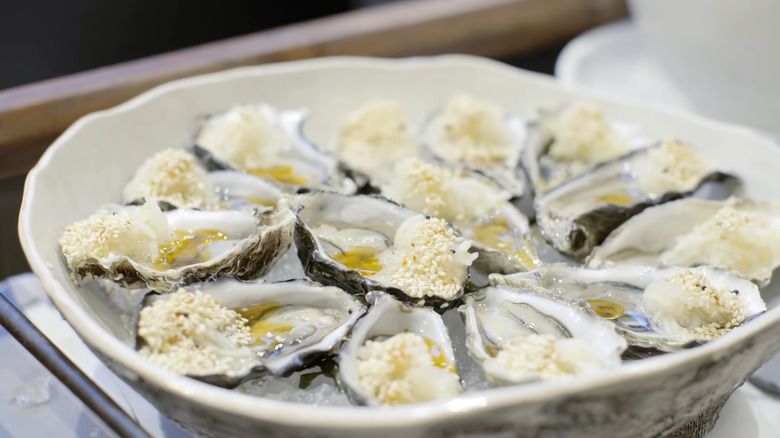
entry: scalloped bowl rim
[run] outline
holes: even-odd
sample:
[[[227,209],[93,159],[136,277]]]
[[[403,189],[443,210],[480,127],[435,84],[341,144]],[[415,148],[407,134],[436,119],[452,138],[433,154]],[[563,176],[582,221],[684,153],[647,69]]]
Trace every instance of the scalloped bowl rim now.
[[[159,98],[173,90],[193,87],[212,82],[268,73],[276,74],[311,69],[351,66],[379,69],[423,69],[436,63],[457,65],[468,64],[511,72],[531,82],[548,83],[552,80],[546,75],[524,71],[495,61],[468,55],[439,55],[441,56],[392,59],[357,57],[330,57],[238,68],[171,81],[155,87],[115,107],[86,115],[76,121],[48,148],[27,177],[19,220],[19,236],[30,265],[50,298],[76,332],[94,349],[125,367],[141,379],[166,392],[219,411],[228,410],[236,415],[295,427],[315,427],[335,424],[344,429],[380,428],[385,429],[430,424],[446,420],[454,415],[501,408],[513,405],[538,403],[573,395],[609,385],[618,385],[636,379],[663,373],[691,361],[713,358],[773,325],[780,324],[780,307],[774,308],[729,335],[693,349],[628,363],[609,373],[573,378],[565,381],[505,387],[465,394],[453,399],[405,406],[380,408],[318,406],[272,400],[226,390],[169,372],[151,364],[138,353],[115,337],[72,298],[55,278],[39,252],[31,225],[33,210],[31,205],[38,191],[38,175],[65,150],[64,146],[87,124],[98,123],[104,118],[118,115],[150,100]],[[654,105],[642,104],[565,85],[559,85],[563,89],[601,100],[617,102],[622,105],[654,109],[697,124],[729,130],[768,141],[766,137],[747,128],[714,121],[681,111]],[[306,415],[289,415],[291,411],[305,410]]]

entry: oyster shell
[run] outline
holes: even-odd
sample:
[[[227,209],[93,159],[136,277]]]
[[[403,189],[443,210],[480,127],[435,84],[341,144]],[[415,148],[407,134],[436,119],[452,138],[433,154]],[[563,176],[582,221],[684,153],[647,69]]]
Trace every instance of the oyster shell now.
[[[462,392],[461,384],[455,368],[455,359],[449,336],[440,315],[430,309],[409,307],[383,292],[373,291],[366,296],[371,305],[370,310],[355,326],[349,339],[342,348],[339,355],[339,380],[352,400],[357,404],[370,406],[420,402],[453,396]]]
[[[198,291],[191,293],[181,288],[165,295],[152,294],[145,297],[137,315],[136,332],[136,348],[142,356],[161,367],[175,373],[189,376],[218,386],[233,387],[239,384],[242,380],[262,375],[265,371],[256,355],[249,346],[253,340],[245,322],[238,313],[221,305],[211,297]]]
[[[476,255],[468,252],[471,243],[458,235],[456,230],[441,219],[428,218],[380,197],[363,195],[349,196],[325,192],[319,192],[288,199],[290,206],[297,214],[295,240],[304,269],[309,277],[325,284],[338,285],[353,294],[365,294],[372,290],[384,291],[407,303],[432,306],[442,311],[458,302],[463,293],[463,287],[468,277],[468,269]]]
[[[621,362],[621,355],[627,346],[626,341],[617,333],[612,325],[599,318],[583,303],[571,303],[538,295],[534,290],[526,288],[513,289],[507,286],[485,288],[473,295],[468,296],[460,309],[465,321],[469,354],[482,365],[487,378],[493,385],[504,385],[543,380],[553,380],[608,370],[618,367]]]
[[[525,121],[515,116],[509,115],[494,103],[465,94],[459,94],[452,97],[440,112],[434,115],[423,130],[424,145],[432,156],[447,163],[463,165],[483,172],[496,180],[515,197],[521,197],[525,191],[525,184],[522,173],[517,170],[521,150],[525,139]]]
[[[219,386],[234,387],[244,381],[266,373],[284,375],[302,367],[319,356],[333,352],[338,348],[352,326],[365,312],[365,305],[339,288],[319,285],[308,281],[293,281],[277,283],[248,283],[230,279],[184,288],[170,294],[149,296],[144,302],[138,316],[137,347],[141,354],[169,370],[194,377]]]
[[[634,151],[618,159],[603,163],[536,198],[534,204],[537,214],[537,224],[543,236],[559,251],[576,258],[583,258],[613,230],[628,219],[649,207],[690,195],[706,181],[722,181],[732,177],[718,170],[716,163],[687,146],[673,140],[668,140],[652,146]]]
[[[528,219],[510,202],[511,194],[491,179],[467,168],[450,167],[440,163],[430,163],[410,157],[396,165],[394,182],[383,187],[382,194],[418,212],[447,220],[462,231],[464,236],[472,241],[473,248],[480,254],[473,265],[486,273],[498,272],[508,273],[532,269],[538,265],[539,261],[530,238]]]
[[[362,175],[354,179],[365,181],[360,191],[375,191],[377,187],[392,182],[394,164],[408,157],[422,157],[423,151],[412,134],[413,130],[406,121],[401,103],[393,100],[376,100],[367,103],[348,116],[340,128],[334,149],[335,153],[355,172]]]
[[[183,209],[162,212],[156,203],[148,202],[141,206],[119,206],[111,207],[67,227],[58,243],[76,282],[100,278],[108,279],[128,288],[147,287],[160,290],[169,290],[172,286],[213,279],[220,276],[230,275],[240,279],[252,279],[263,275],[275,260],[283,254],[293,241],[294,217],[288,210],[206,211]]]
[[[751,200],[733,198],[726,201],[717,201],[688,198],[649,208],[640,214],[630,219],[613,231],[601,245],[595,248],[586,261],[586,266],[590,268],[642,265],[664,265],[685,266],[712,265],[727,269],[762,286],[769,284],[774,269],[780,265],[780,205],[773,202],[756,202]]]
[[[257,103],[234,106],[225,112],[213,115],[202,122],[192,152],[201,159],[209,170],[226,170],[237,169],[289,187],[293,190],[303,187],[307,188],[328,189],[344,193],[353,193],[357,190],[354,182],[342,174],[339,169],[340,163],[335,159],[321,152],[303,137],[301,131],[306,115],[305,111],[281,111],[269,105]]]
[[[596,104],[587,100],[573,103],[555,111],[541,111],[538,119],[529,123],[527,139],[521,154],[521,161],[536,195],[540,195],[596,165],[623,156],[642,142],[628,126],[609,121]]]
[[[627,267],[595,270],[578,268],[562,264],[550,264],[530,272],[507,275],[491,275],[491,284],[530,288],[544,294],[577,302],[586,301],[600,317],[611,322],[633,347],[659,351],[673,351],[693,346],[720,337],[766,310],[766,306],[756,285],[722,269],[706,266],[691,268],[669,267]]]

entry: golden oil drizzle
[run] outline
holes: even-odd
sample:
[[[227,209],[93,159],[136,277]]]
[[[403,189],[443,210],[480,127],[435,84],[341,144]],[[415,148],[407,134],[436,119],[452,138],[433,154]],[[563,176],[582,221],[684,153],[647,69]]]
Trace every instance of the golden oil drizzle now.
[[[632,204],[635,202],[635,198],[629,193],[624,191],[623,192],[611,193],[605,194],[600,196],[596,199],[597,203],[605,203],[617,205],[622,206],[627,206]]]
[[[613,320],[621,316],[625,313],[625,308],[621,304],[611,301],[603,299],[590,299],[586,300],[598,316],[608,320]]]
[[[499,348],[493,345],[489,344],[485,344],[485,350],[487,354],[491,357],[496,357],[500,351]]]
[[[217,230],[200,229],[191,231],[174,230],[175,240],[160,246],[159,251],[160,256],[153,263],[153,267],[158,270],[162,271],[183,266],[204,262],[211,258],[210,251],[204,246],[210,243],[219,240],[226,240],[230,237],[225,233]]]
[[[259,197],[247,196],[249,197],[243,197],[242,199],[247,202],[260,206],[275,208],[277,205],[277,200],[275,199]],[[233,203],[227,201],[223,201],[219,203],[219,209],[226,210],[235,210]]]
[[[295,173],[295,169],[290,165],[280,165],[264,168],[253,168],[248,170],[249,173],[265,179],[272,179],[280,183],[301,186],[307,184],[307,179],[300,176]]]
[[[356,270],[363,275],[370,276],[380,271],[383,267],[378,258],[379,249],[371,247],[353,247],[346,251],[336,254],[332,258],[337,262],[342,264],[348,268]]]
[[[434,341],[426,337],[423,337],[434,364],[437,367],[453,373],[456,372],[455,368],[446,356],[443,351],[441,347]]]
[[[251,334],[255,341],[251,346],[265,346],[275,344],[274,336],[287,333],[294,328],[292,325],[270,321],[267,319],[279,312],[282,308],[280,304],[276,302],[268,302],[234,310],[247,320]]]
[[[494,216],[489,219],[481,221],[473,228],[474,239],[486,247],[509,253],[517,257],[522,264],[528,269],[532,269],[538,267],[537,262],[529,254],[524,244],[524,240],[519,231],[510,226],[504,217]]]
[[[259,205],[271,207],[275,207],[277,203],[277,200],[273,199],[264,198],[258,197],[253,197],[252,196],[244,198],[249,202]]]

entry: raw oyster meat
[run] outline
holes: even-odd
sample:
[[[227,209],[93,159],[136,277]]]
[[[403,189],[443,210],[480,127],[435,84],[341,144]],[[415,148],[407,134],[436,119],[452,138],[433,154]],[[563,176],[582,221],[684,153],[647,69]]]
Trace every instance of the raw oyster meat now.
[[[338,285],[351,293],[364,294],[372,290],[385,291],[408,303],[433,306],[442,311],[458,302],[463,293],[463,288],[468,276],[468,269],[477,255],[469,252],[471,242],[460,237],[454,228],[441,219],[427,217],[380,197],[364,195],[350,196],[324,192],[319,192],[288,199],[290,206],[297,214],[295,240],[304,269],[309,277],[325,284]]]
[[[563,264],[550,264],[530,272],[507,275],[491,275],[491,284],[531,288],[548,295],[577,302],[586,302],[603,319],[611,321],[632,346],[661,351],[673,351],[692,346],[720,337],[766,310],[766,306],[756,285],[720,268],[705,266],[691,268],[669,267],[628,267],[594,270],[578,268]]]
[[[422,157],[422,150],[413,135],[413,130],[405,119],[401,103],[393,100],[375,100],[366,104],[348,116],[340,128],[334,149],[336,154],[353,170],[362,174],[362,179],[367,183],[370,178],[373,187],[390,183],[393,177],[394,164],[408,157]]]
[[[141,353],[160,366],[175,372],[188,375],[222,386],[233,387],[250,378],[267,373],[283,375],[302,367],[316,357],[333,352],[338,348],[352,326],[365,312],[365,305],[339,288],[319,285],[308,281],[293,281],[277,283],[251,283],[228,279],[189,287],[169,294],[149,296],[140,310],[137,325],[138,348]]]
[[[617,368],[621,362],[621,355],[627,346],[625,339],[616,333],[614,326],[599,318],[583,303],[570,303],[562,300],[545,297],[528,288],[513,289],[507,286],[485,288],[475,294],[468,296],[460,310],[465,320],[469,354],[482,365],[487,378],[493,385],[504,385],[542,380],[555,380]]]
[[[256,103],[236,106],[222,113],[216,114],[203,121],[195,141],[194,153],[204,162],[209,170],[237,169],[294,188],[302,187],[322,189],[326,188],[345,193],[354,193],[356,189],[354,182],[340,172],[338,160],[321,152],[305,139],[301,133],[301,128],[306,116],[305,111],[282,111],[265,104]]]
[[[525,184],[521,173],[517,171],[520,154],[525,137],[525,122],[516,116],[507,115],[503,109],[491,102],[477,98],[467,94],[459,94],[452,97],[440,112],[434,115],[423,131],[424,144],[433,156],[446,162],[464,165],[484,172],[496,180],[515,197],[521,197],[525,191]]]
[[[462,391],[461,382],[456,370],[453,350],[447,329],[439,315],[431,309],[409,307],[383,292],[373,291],[366,296],[371,306],[366,316],[355,325],[351,337],[344,345],[339,355],[339,380],[355,403],[368,406],[414,403],[456,396]]]
[[[481,270],[488,273],[495,272],[508,273],[532,269],[538,265],[539,261],[530,239],[530,230],[527,218],[510,202],[511,194],[491,179],[477,172],[461,167],[449,167],[441,163],[430,163],[411,158],[396,164],[394,182],[382,188],[382,194],[395,201],[402,203],[417,212],[444,219],[457,227],[471,241],[479,256],[473,264]]]
[[[544,237],[559,251],[576,258],[583,258],[613,230],[628,219],[646,208],[690,195],[705,182],[726,180],[730,176],[720,171],[716,163],[693,149],[674,140],[667,140],[653,146],[634,151],[618,159],[603,163],[536,198],[534,204],[536,210],[538,227]]]
[[[627,126],[611,122],[594,102],[583,101],[568,105],[557,111],[542,111],[539,118],[529,124],[527,140],[522,152],[521,160],[535,193],[539,195],[596,165],[625,155],[641,141]]]
[[[586,261],[586,266],[590,268],[636,265],[666,265],[683,266],[714,265],[731,271],[762,286],[769,284],[774,269],[780,265],[780,205],[773,202],[756,202],[751,200],[733,198],[726,201],[717,201],[688,198],[649,208],[614,230],[600,246],[595,248]]]
[[[246,173],[228,170],[216,170],[208,173],[209,180],[213,186],[217,199],[217,208],[224,209],[251,209],[259,206],[276,207],[283,196],[289,194],[290,190],[284,186]]]
[[[77,282],[100,278],[108,279],[128,288],[146,287],[167,291],[171,286],[207,280],[224,275],[230,275],[242,279],[251,279],[263,275],[275,260],[283,254],[293,242],[294,216],[287,210],[204,211],[189,209],[177,209],[163,213],[155,202],[148,202],[140,206],[120,206],[110,207],[67,227],[58,242],[67,264]]]

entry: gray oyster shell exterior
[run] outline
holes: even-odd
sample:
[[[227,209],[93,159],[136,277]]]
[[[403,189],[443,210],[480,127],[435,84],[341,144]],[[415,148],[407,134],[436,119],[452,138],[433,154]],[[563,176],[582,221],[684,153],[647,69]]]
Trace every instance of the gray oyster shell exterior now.
[[[74,271],[77,278],[99,278],[108,279],[124,287],[131,288],[148,288],[162,291],[166,291],[176,286],[212,280],[221,276],[229,275],[242,280],[251,280],[264,275],[278,258],[284,254],[293,242],[294,218],[287,210],[267,210],[258,212],[258,225],[253,234],[239,242],[227,257],[221,257],[210,261],[163,271],[158,271],[140,266],[126,257],[119,257],[108,267],[103,266],[98,259],[88,260]]]

